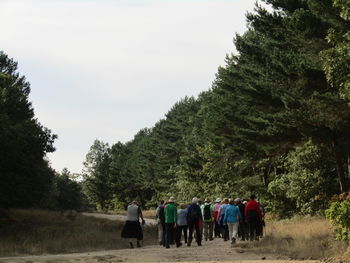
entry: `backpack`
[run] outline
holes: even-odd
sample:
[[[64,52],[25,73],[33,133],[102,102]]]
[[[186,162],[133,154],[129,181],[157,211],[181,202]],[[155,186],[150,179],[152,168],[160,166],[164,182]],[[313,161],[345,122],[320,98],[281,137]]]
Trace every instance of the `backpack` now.
[[[195,223],[199,220],[200,216],[197,208],[195,207],[191,207],[190,212],[189,210],[188,218],[189,218],[191,222],[195,222]]]
[[[205,205],[203,211],[204,209],[203,218],[204,220],[208,220],[212,219],[211,207],[208,203],[208,205]]]

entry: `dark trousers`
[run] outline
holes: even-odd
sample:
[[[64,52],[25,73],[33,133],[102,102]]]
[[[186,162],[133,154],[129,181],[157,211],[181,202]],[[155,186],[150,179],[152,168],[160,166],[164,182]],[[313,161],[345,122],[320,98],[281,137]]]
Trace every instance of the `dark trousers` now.
[[[258,218],[253,218],[255,219],[250,219],[248,220],[249,230],[249,236],[251,241],[255,239],[258,239],[260,234],[259,231],[259,223]]]
[[[162,234],[162,245],[165,246],[166,244],[166,230],[165,223],[163,222],[161,223],[163,231]]]
[[[263,220],[259,220],[258,223],[258,228],[259,236],[262,237],[263,237],[263,229],[265,226],[265,221]]]
[[[214,233],[215,237],[220,237],[221,236],[220,227],[219,223],[216,221],[215,222],[214,229]]]
[[[248,238],[249,234],[248,225],[245,221],[241,221],[239,224],[238,231],[238,237],[242,239],[240,240],[248,240],[249,236]]]
[[[188,242],[190,245],[193,239],[193,235],[194,229],[196,232],[196,240],[198,245],[201,245],[202,237],[201,232],[199,226],[199,224],[197,223],[189,223],[188,228],[189,226],[189,233]]]
[[[179,241],[180,244],[181,241],[182,233],[183,231],[184,239],[185,243],[187,243],[187,236],[188,226],[186,225],[182,226],[177,226],[177,237]]]
[[[229,240],[229,233],[228,226],[226,225],[221,225],[221,231],[222,237],[225,241]]]
[[[178,246],[179,242],[177,238],[177,235],[175,231],[174,223],[165,223],[165,246],[169,246],[171,244],[175,241]]]

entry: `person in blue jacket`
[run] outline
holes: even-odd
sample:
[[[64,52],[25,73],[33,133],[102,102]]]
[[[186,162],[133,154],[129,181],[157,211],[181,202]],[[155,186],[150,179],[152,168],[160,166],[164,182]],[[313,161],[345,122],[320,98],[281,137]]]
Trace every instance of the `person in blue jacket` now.
[[[231,244],[234,244],[236,241],[236,237],[237,237],[239,222],[241,218],[242,220],[242,216],[238,207],[234,205],[234,201],[233,199],[229,199],[229,204],[227,208],[225,209],[224,220],[224,224],[227,224],[229,232],[229,236],[231,240]]]
[[[198,204],[198,199],[199,198],[195,197],[192,199],[192,203],[187,209],[187,221],[189,229],[189,234],[188,239],[187,246],[191,246],[191,243],[193,239],[193,235],[194,229],[196,232],[196,239],[198,246],[201,246],[202,237],[199,226],[200,220],[202,219],[202,215],[201,210]]]

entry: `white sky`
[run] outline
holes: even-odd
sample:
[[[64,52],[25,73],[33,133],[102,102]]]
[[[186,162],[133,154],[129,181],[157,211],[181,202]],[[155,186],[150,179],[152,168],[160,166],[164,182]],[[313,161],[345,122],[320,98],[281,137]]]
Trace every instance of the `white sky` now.
[[[243,33],[246,29],[245,12],[253,10],[255,0],[0,0],[0,49],[18,62],[20,75],[24,75],[31,84],[30,101],[32,101],[36,116],[42,124],[60,137],[55,141],[56,152],[48,154],[53,168],[60,172],[65,166],[72,172],[82,172],[82,163],[95,138],[110,144],[129,141],[141,128],[154,126],[175,103],[186,96],[196,96],[210,87],[219,65],[223,65],[226,53],[234,52],[233,39],[236,32]]]

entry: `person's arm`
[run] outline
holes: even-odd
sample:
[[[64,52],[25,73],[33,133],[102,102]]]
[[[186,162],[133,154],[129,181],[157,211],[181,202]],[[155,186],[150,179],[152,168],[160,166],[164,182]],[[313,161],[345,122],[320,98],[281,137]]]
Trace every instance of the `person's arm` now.
[[[226,209],[223,216],[223,224],[227,224],[228,210],[228,208],[226,208]]]
[[[256,208],[260,221],[262,218],[262,216],[259,203],[257,203],[257,208]]]
[[[203,222],[203,215],[201,210],[199,206],[198,209],[200,214],[200,218]]]
[[[160,207],[159,205],[156,210],[156,217],[155,215],[156,219],[159,219]]]
[[[238,213],[238,223],[240,220],[241,222],[243,218],[241,213],[239,209],[240,208],[237,208],[238,212],[237,215]]]
[[[139,206],[138,210],[139,208],[139,218],[141,218],[142,224],[143,226],[145,223],[145,222],[141,208]]]

